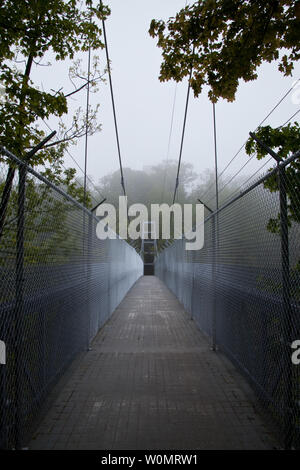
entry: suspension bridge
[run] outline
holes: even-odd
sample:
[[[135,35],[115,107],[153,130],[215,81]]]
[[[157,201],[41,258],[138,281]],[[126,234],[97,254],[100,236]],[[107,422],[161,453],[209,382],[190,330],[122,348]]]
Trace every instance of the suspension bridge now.
[[[23,159],[1,146],[1,180],[5,182],[1,196],[0,241],[0,329],[1,351],[0,388],[0,448],[8,449],[249,449],[300,448],[300,366],[293,359],[293,345],[299,338],[299,222],[289,219],[289,209],[299,215],[300,197],[289,169],[299,162],[299,150],[284,161],[253,134],[253,138],[266,149],[275,164],[271,172],[252,175],[247,184],[221,206],[218,201],[218,180],[215,111],[214,107],[216,182],[216,206],[212,209],[207,194],[199,195],[207,210],[204,225],[205,241],[203,249],[195,252],[185,251],[183,239],[175,241],[149,260],[145,242],[140,254],[132,244],[120,238],[99,240],[96,235],[97,215],[43,176]],[[105,27],[103,23],[121,179],[122,192],[126,192]],[[177,173],[173,199],[175,203],[180,179],[180,169],[190,88],[188,88]],[[270,192],[265,186],[272,177],[278,179],[278,191]],[[84,181],[85,201],[87,186],[87,143],[86,139]],[[270,220],[278,221],[278,230],[268,230]],[[47,139],[31,153],[39,151]],[[148,242],[155,248],[155,239]]]
[[[1,287],[0,326],[1,340],[6,349],[0,377],[1,417],[0,424],[1,448],[63,449],[118,448],[270,449],[280,445],[295,447],[299,444],[299,367],[292,362],[292,345],[299,331],[299,274],[297,267],[299,252],[299,224],[289,226],[287,216],[287,188],[292,201],[299,203],[299,194],[293,194],[293,187],[286,170],[300,155],[296,152],[223,206],[208,215],[205,221],[205,244],[202,250],[191,252],[185,250],[184,240],[178,240],[164,250],[152,262],[155,275],[143,276],[145,266],[139,253],[122,238],[99,240],[96,236],[97,216],[6,149],[0,148],[6,159],[3,168],[14,167],[19,171],[11,189],[12,203],[7,208],[9,218],[1,232]],[[264,188],[264,183],[275,174],[280,180],[280,191],[273,193]],[[276,235],[267,229],[269,219],[280,214],[281,230]]]

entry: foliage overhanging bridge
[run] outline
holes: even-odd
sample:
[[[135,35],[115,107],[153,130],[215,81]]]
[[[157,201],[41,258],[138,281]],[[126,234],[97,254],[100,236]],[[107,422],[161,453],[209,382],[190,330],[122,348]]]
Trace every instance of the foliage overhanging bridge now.
[[[86,126],[78,133],[86,138],[84,180],[80,202],[61,184],[31,166],[30,158],[45,146],[55,132],[25,154],[18,154],[16,145],[9,149],[7,137],[0,147],[0,338],[1,354],[0,377],[0,449],[34,449],[236,449],[300,448],[300,371],[299,358],[300,326],[300,263],[299,259],[300,215],[299,148],[284,158],[267,145],[257,128],[247,146],[270,157],[263,166],[273,161],[274,167],[265,174],[254,174],[245,185],[220,204],[219,195],[230,182],[218,188],[217,148],[215,107],[213,103],[215,158],[215,191],[210,200],[199,194],[205,204],[204,247],[197,251],[186,251],[184,238],[161,243],[159,252],[154,260],[154,275],[144,276],[144,259],[136,242],[119,238],[100,240],[96,235],[97,216],[88,207],[87,159],[90,110],[89,102],[91,46],[105,47],[120,170],[122,193],[126,195],[127,188],[123,171],[117,119],[104,19],[108,13],[101,1],[97,17],[102,20],[104,43],[100,41],[100,30],[91,20],[91,10],[85,11],[76,31],[84,40],[80,47],[89,54],[87,80],[81,88],[87,88]],[[181,162],[190,92],[191,88],[199,92],[193,74],[195,50],[193,45],[186,67],[180,72],[189,78],[173,202],[178,198]],[[58,92],[54,95],[40,93],[59,115],[65,112],[67,98]],[[57,21],[55,33],[62,48],[57,56],[63,60],[67,54],[65,40],[79,48],[71,29],[65,39]],[[30,52],[20,95],[20,108],[24,107],[24,98],[33,58]],[[9,36],[5,27],[1,25],[6,34],[2,52],[10,59]],[[154,22],[150,29],[151,35],[164,35],[161,23]],[[79,15],[70,2],[68,9],[73,21]],[[160,37],[160,44],[173,43],[172,35],[167,38]],[[36,117],[45,117],[36,100]],[[200,3],[191,7],[186,4],[185,12],[199,8]],[[44,135],[36,130],[34,142]],[[258,127],[264,122],[288,94],[290,90]],[[245,143],[224,170],[235,160]],[[23,126],[29,132],[31,121]],[[16,28],[17,42],[21,33]]]

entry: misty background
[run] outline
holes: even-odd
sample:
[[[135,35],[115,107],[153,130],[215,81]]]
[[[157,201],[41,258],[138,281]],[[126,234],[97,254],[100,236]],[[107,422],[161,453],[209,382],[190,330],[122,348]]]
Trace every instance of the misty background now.
[[[126,190],[130,203],[172,202],[182,129],[187,86],[187,81],[177,84],[170,82],[161,83],[158,79],[162,53],[148,33],[151,19],[167,19],[185,6],[186,0],[154,0],[150,2],[143,0],[106,0],[112,12],[106,23],[107,38],[110,56]],[[252,182],[261,172],[265,172],[272,165],[246,156],[244,149],[233,159],[248,137],[300,77],[300,65],[296,63],[292,77],[284,77],[275,63],[261,65],[257,81],[245,83],[241,81],[234,104],[220,99],[216,106],[218,162],[220,176],[221,202],[238,190],[243,182]],[[212,103],[208,100],[206,88],[199,98],[194,98],[191,92],[182,158],[178,202],[197,202],[195,198],[204,196],[204,202],[214,207],[214,148]],[[89,185],[95,203],[105,196],[108,202],[114,202],[121,192],[119,166],[109,84],[100,82],[98,93],[90,95],[90,101],[93,106],[100,104],[97,122],[102,124],[102,130],[89,138],[87,172],[93,184]],[[35,67],[33,74],[34,81],[46,90],[50,89],[72,91],[73,86],[68,77],[68,69],[73,64],[69,61],[56,62],[49,53],[44,62],[52,62],[52,67]],[[282,125],[298,110],[300,101],[299,82],[295,87],[263,124],[275,127]],[[82,183],[84,163],[84,138],[80,138],[65,157],[65,166],[77,168],[78,181]],[[85,109],[86,89],[69,100],[69,116],[63,120],[71,122],[75,110],[80,106]],[[106,66],[105,50],[94,53],[100,58],[100,67],[103,71]],[[83,71],[87,69],[88,53],[76,55],[82,62]],[[47,125],[53,128],[57,127],[56,119],[51,119],[42,126],[48,134]]]

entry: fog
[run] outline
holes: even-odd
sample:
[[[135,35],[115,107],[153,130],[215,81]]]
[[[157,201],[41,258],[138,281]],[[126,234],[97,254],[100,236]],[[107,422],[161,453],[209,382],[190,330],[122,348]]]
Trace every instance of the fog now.
[[[161,55],[155,40],[149,36],[148,29],[152,18],[167,19],[185,5],[185,0],[125,0],[107,0],[112,12],[106,24],[122,156],[123,166],[138,169],[160,163],[167,158],[178,159],[187,87],[187,80],[177,85],[173,82],[160,83],[158,79]],[[224,168],[246,140],[250,131],[255,129],[300,76],[300,64],[295,66],[293,77],[285,77],[278,71],[276,63],[261,65],[258,80],[246,83],[241,82],[235,102],[231,104],[221,99],[216,106],[218,158],[220,172]],[[214,168],[213,122],[212,105],[207,96],[206,88],[198,99],[191,94],[182,159],[193,164],[197,173],[201,174],[208,168]],[[88,173],[95,183],[106,174],[117,170],[119,166],[109,87],[108,83],[100,85],[99,93],[91,96],[91,104],[101,103],[98,119],[102,126],[102,131],[89,138],[88,150]],[[66,92],[73,89],[68,77],[69,61],[55,63],[50,54],[46,59],[52,61],[52,67],[36,67],[33,75],[36,83],[46,89],[58,89],[62,87]],[[296,87],[264,123],[274,126],[280,126],[293,115],[299,107],[299,87]],[[243,150],[225,172],[224,177],[230,178],[244,165],[248,158]],[[84,139],[80,139],[76,146],[70,147],[70,152],[82,167],[84,166]],[[84,90],[70,101],[69,121],[76,107],[85,107],[86,95]],[[252,159],[238,175],[250,175],[265,163]],[[176,92],[174,120],[169,152],[168,147],[172,109]],[[98,51],[101,61],[101,67],[106,68],[105,51]],[[83,67],[87,67],[87,54],[79,54],[83,61]],[[74,167],[74,162],[66,155],[65,165]],[[57,122],[50,120],[49,124],[54,128]],[[129,197],[131,188],[127,186]]]

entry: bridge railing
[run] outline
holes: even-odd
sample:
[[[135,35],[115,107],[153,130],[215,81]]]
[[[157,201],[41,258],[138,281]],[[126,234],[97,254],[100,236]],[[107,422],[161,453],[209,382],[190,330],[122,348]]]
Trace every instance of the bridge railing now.
[[[204,224],[204,248],[198,251],[185,251],[185,240],[179,240],[159,255],[155,265],[155,274],[166,283],[183,304],[201,330],[210,337],[213,351],[220,347],[244,374],[257,392],[268,414],[276,424],[280,437],[287,448],[294,447],[300,448],[300,365],[296,363],[293,346],[294,341],[300,340],[300,245],[300,167],[299,152],[247,188],[218,210],[208,216]],[[274,188],[271,193],[267,186]]]
[[[96,235],[97,218],[65,192],[64,188],[57,187],[23,162],[3,148],[0,159],[0,339],[5,348],[0,367],[0,448],[18,448],[22,447],[44,401],[52,387],[78,353],[88,349],[95,335],[121,301],[133,284],[143,274],[143,263],[136,251],[122,239],[99,240]]]

